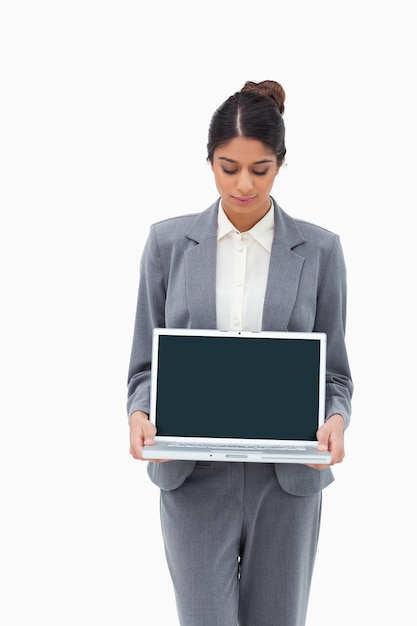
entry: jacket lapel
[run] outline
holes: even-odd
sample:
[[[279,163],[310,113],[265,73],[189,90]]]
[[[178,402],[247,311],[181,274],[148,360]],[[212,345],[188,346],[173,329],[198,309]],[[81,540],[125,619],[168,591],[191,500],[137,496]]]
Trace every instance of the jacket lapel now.
[[[217,231],[217,215],[218,201],[208,209],[199,214],[186,236],[197,244],[185,251],[186,290],[191,323],[191,327],[216,329],[216,293]]]
[[[292,313],[297,295],[301,272],[305,259],[292,249],[303,242],[304,238],[295,221],[274,202],[275,218],[275,233],[272,246],[268,278],[263,311],[263,330],[287,330],[289,321]]]

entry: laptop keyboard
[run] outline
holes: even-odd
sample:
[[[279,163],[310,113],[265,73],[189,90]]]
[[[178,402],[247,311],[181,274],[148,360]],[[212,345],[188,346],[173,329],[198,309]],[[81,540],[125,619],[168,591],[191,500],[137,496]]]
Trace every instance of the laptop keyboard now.
[[[178,442],[169,442],[166,447],[183,448],[213,449],[226,450],[232,450],[236,449],[241,450],[248,450],[261,451],[266,449],[271,450],[282,451],[286,450],[291,451],[306,451],[306,447],[295,445],[273,445],[240,444],[202,443],[193,442],[188,443]]]

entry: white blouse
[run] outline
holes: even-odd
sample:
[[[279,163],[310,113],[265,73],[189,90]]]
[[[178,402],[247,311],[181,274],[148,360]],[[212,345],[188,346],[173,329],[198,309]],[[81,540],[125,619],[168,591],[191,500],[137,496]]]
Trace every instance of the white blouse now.
[[[220,203],[218,214],[217,248],[216,300],[217,328],[221,330],[240,330],[259,331],[262,327],[262,318],[272,243],[274,234],[274,212],[272,206],[266,215],[252,228],[246,232],[240,233],[228,219]]]

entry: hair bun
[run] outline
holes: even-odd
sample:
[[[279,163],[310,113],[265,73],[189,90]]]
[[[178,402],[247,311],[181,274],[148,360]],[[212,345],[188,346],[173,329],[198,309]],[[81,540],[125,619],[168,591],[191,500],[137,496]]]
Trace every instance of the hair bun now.
[[[284,104],[285,100],[285,92],[283,88],[280,84],[275,81],[270,80],[266,80],[258,83],[247,81],[241,91],[250,91],[269,98],[273,100],[276,104],[282,116],[284,112],[285,108]]]

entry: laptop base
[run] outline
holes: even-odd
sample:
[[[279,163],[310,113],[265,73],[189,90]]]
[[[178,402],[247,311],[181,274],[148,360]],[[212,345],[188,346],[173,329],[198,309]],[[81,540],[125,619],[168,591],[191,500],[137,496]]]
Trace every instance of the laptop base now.
[[[151,460],[193,460],[243,462],[282,463],[321,464],[329,465],[331,462],[331,454],[326,451],[320,451],[314,447],[302,447],[302,449],[297,449],[297,447],[281,447],[258,450],[254,449],[238,450],[231,446],[222,446],[217,448],[209,447],[192,447],[188,446],[174,445],[167,443],[157,443],[153,445],[144,447],[142,455],[144,459]]]

